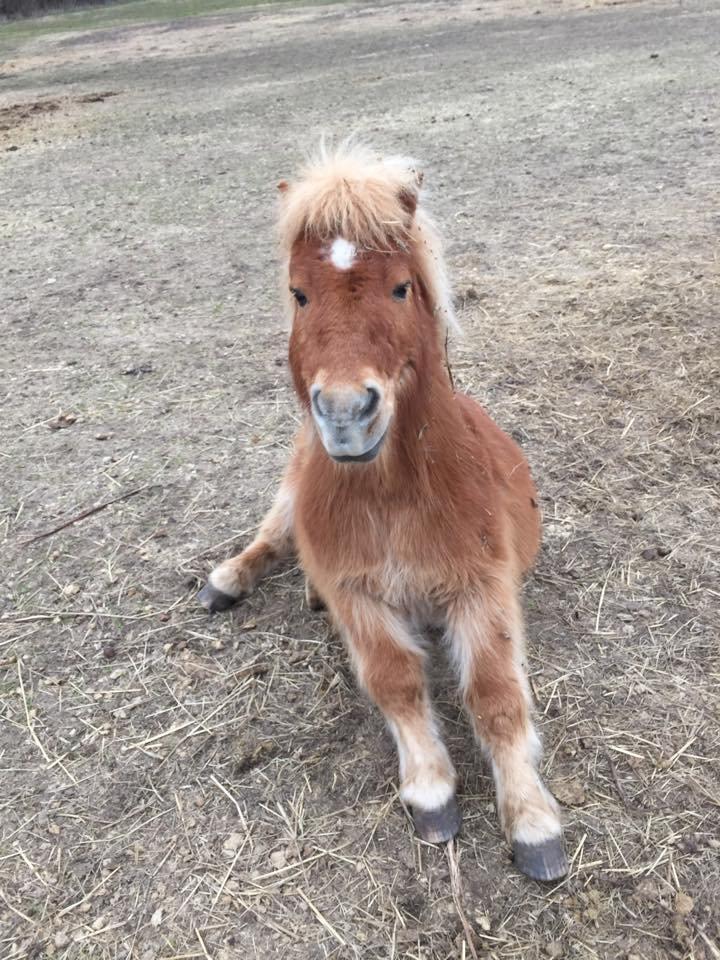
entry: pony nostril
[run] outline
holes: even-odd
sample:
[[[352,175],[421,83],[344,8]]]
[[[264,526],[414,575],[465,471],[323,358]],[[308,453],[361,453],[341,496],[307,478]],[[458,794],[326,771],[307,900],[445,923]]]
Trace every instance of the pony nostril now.
[[[355,422],[366,423],[373,417],[379,407],[381,396],[380,390],[373,386],[362,388],[353,387],[323,390],[319,385],[313,385],[309,391],[310,401],[313,415],[318,419],[333,424],[335,429]]]
[[[372,386],[366,388],[367,396],[366,401],[361,411],[361,416],[364,418],[370,418],[376,411],[380,401],[380,393],[378,389]]]
[[[311,404],[316,415],[322,417],[326,416],[326,410],[324,410],[321,401],[321,387],[315,386],[310,389]]]

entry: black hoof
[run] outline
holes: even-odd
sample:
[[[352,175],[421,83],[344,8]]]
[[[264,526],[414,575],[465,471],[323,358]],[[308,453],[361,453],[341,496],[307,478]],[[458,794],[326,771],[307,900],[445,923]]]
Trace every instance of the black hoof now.
[[[411,809],[416,831],[419,837],[427,842],[434,843],[443,843],[449,841],[459,832],[462,822],[462,815],[455,797],[451,797],[444,806],[434,810],[427,811],[416,808]]]
[[[524,874],[533,879],[547,882],[559,880],[568,873],[568,863],[564,847],[562,836],[557,836],[543,842],[535,844],[516,842],[513,847],[513,856],[515,867]]]
[[[326,611],[327,607],[322,597],[315,588],[311,581],[306,578],[305,583],[305,588],[306,604],[309,610],[316,612]]]
[[[226,611],[236,604],[241,598],[230,595],[214,587],[208,582],[197,595],[198,602],[211,613]]]

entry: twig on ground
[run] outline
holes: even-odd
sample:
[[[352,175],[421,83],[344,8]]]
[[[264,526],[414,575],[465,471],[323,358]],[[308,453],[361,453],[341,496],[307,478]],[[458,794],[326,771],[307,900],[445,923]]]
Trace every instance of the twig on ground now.
[[[78,522],[105,509],[109,506],[118,502],[126,500],[149,488],[149,484],[130,491],[124,494],[101,503],[78,514],[61,524],[49,530],[23,541],[21,545],[26,546],[49,537]]]
[[[253,532],[255,528],[250,528],[240,532],[193,555],[180,561],[180,566],[186,566],[197,560],[213,554],[222,547],[237,540],[247,536]]]
[[[459,857],[456,852],[455,840],[451,840],[445,845],[450,869],[450,880],[453,899],[457,913],[463,928],[466,943],[474,960],[478,960],[478,955],[475,948],[473,932],[462,905],[462,885],[459,867]]]

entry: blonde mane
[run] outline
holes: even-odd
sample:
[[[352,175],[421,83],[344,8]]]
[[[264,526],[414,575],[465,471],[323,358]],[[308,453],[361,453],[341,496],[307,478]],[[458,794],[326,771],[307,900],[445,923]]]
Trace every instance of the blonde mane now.
[[[281,246],[286,256],[297,239],[302,236],[329,239],[339,236],[365,250],[388,250],[399,246],[413,251],[432,301],[442,336],[450,329],[457,329],[440,236],[422,204],[420,193],[422,175],[412,159],[396,156],[381,158],[364,146],[346,143],[331,150],[322,144],[316,156],[304,166],[295,182],[279,185],[282,192],[278,227]],[[408,214],[409,200],[418,201],[412,220]]]

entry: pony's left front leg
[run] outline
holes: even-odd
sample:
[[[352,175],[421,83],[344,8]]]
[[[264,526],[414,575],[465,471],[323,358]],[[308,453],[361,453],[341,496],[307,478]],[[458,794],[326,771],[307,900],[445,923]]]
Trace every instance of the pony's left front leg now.
[[[359,593],[322,591],[328,607],[348,646],[359,681],[383,713],[396,742],[399,757],[401,797],[411,809],[416,830],[420,837],[430,842],[439,843],[451,839],[460,829],[461,817],[455,798],[456,774],[437,728],[426,685],[423,653],[402,617],[385,604]]]
[[[452,607],[449,618],[449,632],[455,658],[459,667],[465,703],[478,738],[489,755],[494,776],[501,825],[513,849],[515,864],[522,872],[535,879],[548,881],[562,878],[568,870],[557,803],[544,785],[537,770],[540,743],[531,720],[529,686],[522,664],[524,637],[516,587],[510,580],[488,584],[475,595],[460,598]]]

